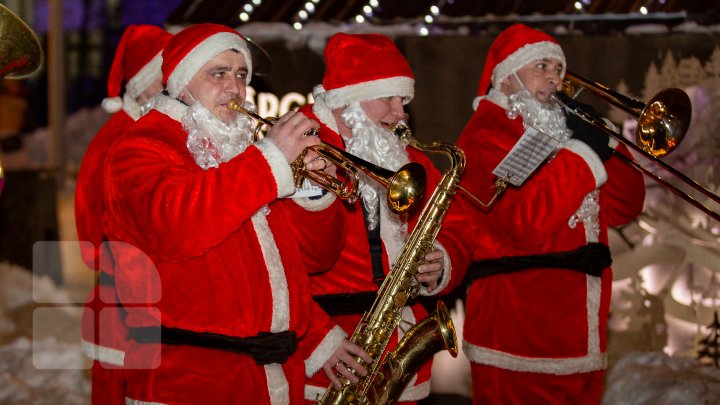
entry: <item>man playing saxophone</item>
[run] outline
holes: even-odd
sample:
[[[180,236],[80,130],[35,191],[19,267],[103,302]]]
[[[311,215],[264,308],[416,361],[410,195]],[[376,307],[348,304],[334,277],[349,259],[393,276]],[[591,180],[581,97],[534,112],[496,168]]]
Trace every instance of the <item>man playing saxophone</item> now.
[[[414,78],[408,63],[389,37],[373,34],[351,35],[340,33],[330,38],[325,50],[326,69],[322,84],[314,89],[315,103],[299,110],[319,122],[321,139],[354,155],[390,170],[396,170],[410,161],[422,163],[428,174],[427,190],[433,190],[441,176],[424,154],[405,145],[387,128],[406,118],[404,107],[414,96]],[[368,311],[376,298],[378,288],[404,244],[409,230],[414,226],[419,209],[407,216],[393,215],[384,202],[387,190],[371,179],[362,176],[360,183],[360,203],[345,206],[346,238],[341,252],[331,269],[310,274],[311,291],[315,299],[348,334],[352,334],[364,313]],[[425,257],[425,263],[419,266],[417,281],[424,284],[420,294],[433,295],[444,289],[456,275],[452,270],[465,268],[470,253],[461,242],[466,223],[459,215],[450,213],[447,217],[435,247]],[[429,361],[410,382],[400,397],[400,403],[412,403],[427,397],[430,391],[430,365]],[[402,322],[389,343],[388,349],[392,350],[407,329],[428,315],[419,302],[404,307]],[[312,402],[318,399],[331,382],[340,389],[340,380],[336,377],[329,379],[319,371],[305,385],[306,400]],[[351,356],[337,358],[328,375],[338,374],[349,378],[357,363]]]

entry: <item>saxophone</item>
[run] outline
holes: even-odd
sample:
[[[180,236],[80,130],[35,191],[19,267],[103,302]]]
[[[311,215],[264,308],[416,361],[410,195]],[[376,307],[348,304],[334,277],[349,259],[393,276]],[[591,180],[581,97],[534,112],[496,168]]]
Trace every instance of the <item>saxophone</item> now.
[[[355,358],[368,368],[368,374],[355,384],[341,376],[342,388],[338,390],[331,383],[317,404],[395,404],[405,387],[417,370],[437,352],[446,348],[455,358],[458,348],[458,344],[454,326],[446,306],[439,300],[436,311],[409,329],[393,351],[385,353],[391,336],[402,320],[402,311],[407,302],[419,294],[420,286],[415,277],[418,267],[432,247],[456,190],[465,167],[465,157],[462,150],[453,145],[437,142],[427,145],[421,144],[411,137],[410,129],[402,125],[391,126],[393,133],[412,146],[425,152],[446,154],[451,161],[451,168],[444,173],[440,182],[424,207],[417,223],[380,288],[371,309],[363,315],[351,338],[353,342],[365,350],[374,359],[368,367],[359,357]]]

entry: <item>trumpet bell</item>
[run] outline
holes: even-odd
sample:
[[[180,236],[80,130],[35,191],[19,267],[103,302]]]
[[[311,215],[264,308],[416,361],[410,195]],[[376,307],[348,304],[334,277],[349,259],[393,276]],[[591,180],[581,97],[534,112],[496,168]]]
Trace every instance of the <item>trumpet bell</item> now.
[[[417,205],[424,197],[426,186],[426,172],[424,168],[421,164],[415,162],[411,162],[400,168],[392,177],[389,181],[387,187],[387,204],[393,212],[401,214],[407,212]]]
[[[688,129],[691,118],[691,103],[687,94],[682,90],[675,88],[670,88],[657,93],[647,104],[638,118],[637,141],[640,147],[651,155],[657,158],[665,156],[676,148],[682,141]]]
[[[2,4],[0,4],[0,78],[17,79],[25,78],[31,75],[37,71],[41,65],[43,60],[43,52],[39,41],[32,30],[18,17]]]

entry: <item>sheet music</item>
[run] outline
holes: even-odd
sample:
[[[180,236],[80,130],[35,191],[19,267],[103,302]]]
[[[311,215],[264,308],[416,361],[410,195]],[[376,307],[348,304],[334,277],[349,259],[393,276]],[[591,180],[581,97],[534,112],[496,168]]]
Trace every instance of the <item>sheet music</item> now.
[[[511,150],[493,171],[492,173],[498,177],[503,178],[509,176],[508,180],[511,185],[518,186],[522,185],[527,178],[552,154],[559,144],[558,141],[538,131],[532,127],[528,127],[526,131],[516,143]]]

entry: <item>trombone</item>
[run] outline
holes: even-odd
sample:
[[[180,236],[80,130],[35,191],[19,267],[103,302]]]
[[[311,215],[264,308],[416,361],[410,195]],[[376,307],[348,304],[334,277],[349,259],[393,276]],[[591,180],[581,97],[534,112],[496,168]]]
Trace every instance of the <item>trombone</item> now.
[[[402,214],[407,212],[423,200],[426,186],[426,172],[420,163],[410,162],[394,172],[371,163],[323,141],[318,145],[314,145],[305,149],[291,165],[296,187],[300,187],[304,179],[310,180],[327,190],[334,193],[340,198],[352,204],[356,202],[358,197],[359,171],[378,182],[387,189],[387,204],[392,211],[398,214]],[[322,171],[307,170],[304,166],[303,159],[309,149],[343,170],[345,174],[345,182]],[[277,119],[273,117],[265,118],[256,113],[245,108],[237,101],[233,100],[228,103],[228,108],[249,116],[258,122],[254,132],[254,140],[261,138],[261,130],[263,126],[272,127]],[[314,129],[306,134],[317,136],[318,131]]]
[[[676,88],[665,89],[658,93],[646,104],[618,93],[601,84],[588,80],[568,71],[564,79],[562,92],[573,99],[584,89],[633,116],[638,121],[637,136],[637,145],[616,132],[601,120],[578,108],[571,107],[557,97],[554,98],[567,107],[570,112],[614,138],[648,159],[707,197],[716,204],[720,204],[720,198],[700,184],[659,159],[671,152],[680,144],[689,126],[691,115],[691,106],[689,98],[685,92]],[[716,212],[645,167],[621,154],[614,154],[667,189],[716,220],[720,221],[720,213]]]

